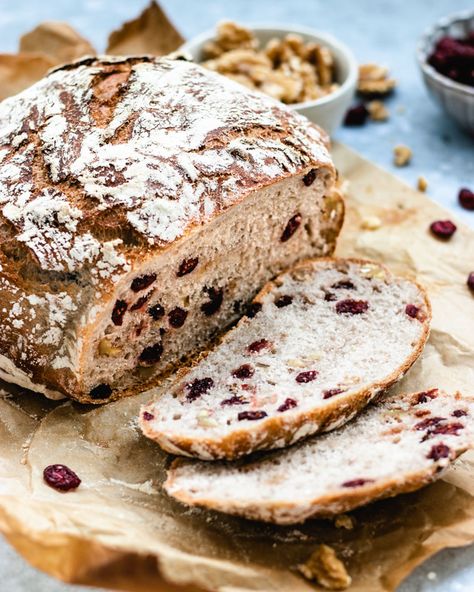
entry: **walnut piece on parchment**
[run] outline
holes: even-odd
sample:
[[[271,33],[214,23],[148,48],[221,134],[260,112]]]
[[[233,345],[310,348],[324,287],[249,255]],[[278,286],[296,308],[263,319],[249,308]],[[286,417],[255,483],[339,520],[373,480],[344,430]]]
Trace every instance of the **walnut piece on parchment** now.
[[[323,587],[329,590],[344,590],[350,586],[352,580],[345,567],[344,563],[338,558],[334,549],[328,545],[322,544],[315,549],[306,562],[297,566],[301,574],[309,580],[313,580]]]

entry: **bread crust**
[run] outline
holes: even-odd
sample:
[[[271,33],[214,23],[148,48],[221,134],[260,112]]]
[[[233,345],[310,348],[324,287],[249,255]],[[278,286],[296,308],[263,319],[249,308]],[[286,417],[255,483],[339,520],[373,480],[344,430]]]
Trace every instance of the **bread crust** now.
[[[187,461],[183,459],[175,459],[170,466],[164,486],[165,490],[169,491],[173,490],[172,497],[187,505],[216,510],[224,513],[237,515],[250,519],[284,525],[297,524],[313,518],[328,518],[380,500],[415,491],[442,477],[446,469],[435,464],[428,470],[415,472],[405,476],[403,480],[391,479],[366,484],[354,490],[347,490],[342,497],[336,493],[311,500],[303,507],[291,502],[266,504],[259,501],[252,505],[239,506],[230,502],[222,504],[211,498],[202,498],[197,501],[185,491],[174,489],[175,471]],[[464,448],[456,451],[457,458],[469,448]]]
[[[331,399],[324,408],[301,412],[293,411],[290,418],[283,414],[262,419],[256,424],[231,433],[215,443],[212,439],[183,437],[179,435],[168,438],[162,433],[155,432],[148,422],[141,419],[140,426],[145,436],[157,442],[165,450],[173,454],[192,457],[198,457],[203,460],[212,460],[219,459],[234,460],[257,450],[272,448],[275,442],[281,442],[278,449],[290,445],[301,438],[301,429],[305,436],[331,430],[348,421],[364,408],[377,394],[387,389],[401,379],[416,361],[422,352],[429,335],[430,322],[432,314],[430,301],[424,288],[416,282],[411,282],[416,285],[423,297],[426,315],[422,322],[423,330],[411,354],[400,367],[395,370],[384,380],[373,384],[367,388]],[[340,263],[373,264],[373,261],[356,258],[325,258],[306,260],[294,266],[292,270],[305,269],[319,263]],[[260,302],[275,285],[274,279],[263,287],[253,302]],[[212,350],[207,350],[189,367],[180,371],[179,381],[204,357]],[[146,411],[152,411],[153,402],[141,408],[141,416]],[[221,339],[227,339],[235,328]],[[236,326],[246,322],[245,316]],[[382,268],[388,271],[387,267],[377,263]]]
[[[212,489],[209,489],[210,496],[195,498],[184,489],[178,489],[175,485],[179,468],[191,462],[182,458],[174,459],[167,472],[167,478],[163,486],[167,493],[186,505],[202,507],[261,521],[287,525],[301,523],[311,518],[329,518],[375,501],[415,491],[442,477],[452,462],[467,450],[474,447],[474,440],[454,448],[450,446],[451,453],[449,458],[438,458],[423,470],[408,472],[397,477],[388,478],[366,483],[353,489],[348,488],[342,492],[334,492],[311,499],[304,504],[292,501],[278,502],[259,500],[239,504],[237,501],[212,498]],[[474,401],[473,397],[465,397],[456,392],[452,399]],[[404,396],[408,398],[416,397],[420,392]],[[277,456],[279,452],[274,452],[271,456]]]
[[[328,152],[328,138],[324,132],[288,108],[192,63],[142,55],[124,58],[105,56],[85,59],[53,70],[39,83],[0,105],[0,355],[9,362],[0,367],[5,378],[16,381],[15,375],[47,394],[71,396],[83,402],[98,403],[83,390],[85,351],[97,323],[131,273],[147,261],[187,239],[190,234],[258,190],[311,169],[323,169],[333,182],[336,174]],[[175,132],[176,142],[161,153],[164,129]],[[167,119],[155,136],[145,127]],[[133,391],[113,393],[109,401]],[[196,201],[185,201],[192,191]],[[200,169],[193,158],[203,163]]]

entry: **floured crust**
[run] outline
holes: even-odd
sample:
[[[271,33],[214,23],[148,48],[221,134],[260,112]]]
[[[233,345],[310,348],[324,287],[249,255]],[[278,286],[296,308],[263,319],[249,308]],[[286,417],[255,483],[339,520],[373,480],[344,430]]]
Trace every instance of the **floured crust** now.
[[[164,487],[169,495],[188,505],[207,508],[248,518],[281,524],[297,524],[311,518],[324,518],[345,512],[380,499],[414,491],[438,479],[457,457],[474,446],[474,426],[473,421],[474,399],[457,393],[450,395],[432,388],[427,394],[434,393],[443,404],[447,417],[444,421],[461,422],[465,428],[456,434],[427,435],[430,428],[414,432],[420,438],[420,448],[424,445],[423,456],[428,450],[428,461],[424,461],[425,466],[416,470],[410,469],[410,459],[407,457],[407,469],[389,477],[325,493],[316,497],[295,501],[291,495],[284,501],[273,501],[270,496],[265,499],[262,488],[262,499],[239,500],[239,494],[233,496],[231,492],[226,499],[221,493],[213,496],[213,490],[220,484],[218,471],[210,480],[205,494],[193,484],[192,470],[199,472],[199,465],[206,471],[210,467],[216,467],[222,463],[205,463],[176,458],[169,469]],[[271,463],[284,455],[297,464],[298,449],[308,448],[315,443],[312,479],[324,478],[325,457],[318,463],[317,450],[318,436],[294,448],[270,454],[258,459],[227,465],[230,473],[235,467],[251,477],[259,469],[264,472],[264,462]],[[319,439],[339,437],[333,445],[339,447],[348,428],[361,429],[359,418],[352,423]],[[406,395],[398,395],[388,399],[388,405],[415,401],[426,392]],[[438,458],[430,458],[430,448],[447,446],[448,451]],[[369,407],[362,415],[377,414],[387,401],[382,400],[378,407]],[[468,408],[466,416],[458,416],[451,413],[458,406]],[[366,431],[366,455],[371,456],[371,434]],[[404,425],[397,433],[404,439],[404,429],[413,431],[420,428]],[[350,479],[351,465],[342,465],[340,470]],[[383,460],[375,455],[371,461],[376,465],[383,466]],[[430,408],[431,402],[429,398],[420,408]],[[352,442],[349,435],[345,445],[350,451]],[[425,416],[419,415],[414,421],[421,422]],[[419,453],[414,444],[412,448],[414,456]],[[235,487],[239,490],[244,484],[236,482]],[[433,412],[436,416],[439,410]],[[374,456],[377,451],[374,446]],[[380,426],[384,427],[381,419]]]
[[[364,408],[377,394],[385,390],[402,378],[419,357],[423,350],[428,337],[431,318],[431,305],[426,292],[418,283],[412,282],[418,289],[424,303],[424,318],[421,322],[422,331],[411,352],[402,365],[389,374],[386,379],[372,384],[367,388],[334,397],[323,407],[297,413],[293,410],[289,418],[284,413],[266,418],[216,439],[196,436],[188,437],[176,432],[170,436],[164,431],[158,431],[152,427],[153,422],[144,420],[142,414],[147,412],[153,415],[156,404],[159,409],[160,399],[141,408],[140,425],[145,436],[155,441],[165,450],[173,454],[195,457],[205,460],[224,459],[233,460],[255,451],[288,446],[311,434],[333,430],[348,421]],[[314,269],[315,265],[329,263],[340,264],[351,263],[371,265],[375,262],[361,259],[342,259],[320,258],[302,262],[283,274]],[[211,352],[208,350],[202,354],[190,368],[180,370],[175,385],[183,381],[187,374],[204,358]],[[276,286],[277,280],[270,282],[259,292],[254,301],[261,302],[267,293],[271,292]],[[222,337],[224,341],[232,338],[232,332],[249,320],[244,317],[235,328]],[[397,278],[391,275],[385,267],[377,263],[378,268],[386,271],[392,281],[396,282]]]
[[[26,91],[0,103],[0,353],[43,389],[81,398],[82,353],[101,314],[130,273],[144,261],[163,252],[253,192],[311,168],[323,168],[334,177],[325,134],[310,122],[283,106],[192,63],[149,57],[117,58],[105,57],[85,59],[57,69]]]

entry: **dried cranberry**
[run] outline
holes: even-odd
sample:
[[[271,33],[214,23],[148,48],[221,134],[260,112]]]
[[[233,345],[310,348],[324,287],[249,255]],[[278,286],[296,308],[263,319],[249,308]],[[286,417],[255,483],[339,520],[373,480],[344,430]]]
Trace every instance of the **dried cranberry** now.
[[[140,362],[148,365],[152,365],[157,363],[160,359],[163,352],[163,346],[161,342],[159,342],[151,346],[146,347],[142,352],[139,357]]]
[[[105,399],[109,397],[112,393],[112,388],[107,384],[103,383],[98,385],[92,389],[89,393],[89,398],[96,400]]]
[[[375,481],[372,479],[360,478],[358,479],[350,480],[343,483],[342,482],[342,487],[358,487],[363,485],[367,483],[371,483]]]
[[[331,288],[336,289],[348,289],[352,290],[356,289],[356,288],[352,281],[348,280],[340,280],[332,285]]]
[[[233,395],[233,396],[229,398],[224,400],[221,402],[221,406],[225,406],[242,405],[247,404],[248,402],[245,398],[239,395]]]
[[[455,232],[457,228],[456,225],[449,220],[440,220],[434,222],[430,225],[430,229],[433,234],[439,238],[444,240],[448,240]]]
[[[210,316],[216,313],[220,308],[222,304],[223,300],[223,289],[221,288],[216,289],[212,287],[207,289],[207,287],[203,290],[208,293],[209,301],[201,305],[201,310],[206,316]]]
[[[179,267],[177,274],[178,277],[181,277],[190,273],[195,269],[198,263],[199,259],[197,258],[189,258],[191,259],[186,259],[182,261]]]
[[[348,314],[355,315],[362,314],[367,311],[369,306],[367,301],[359,300],[348,299],[341,301],[336,304],[336,312],[339,314]]]
[[[132,282],[131,287],[132,291],[137,292],[145,289],[151,285],[156,279],[156,274],[152,273],[153,274],[148,274],[135,278]]]
[[[432,427],[440,423],[440,422],[445,420],[447,418],[439,417],[432,417],[424,420],[415,424],[414,428],[417,430],[424,430]]]
[[[148,294],[141,297],[131,306],[130,311],[133,311],[138,310],[144,306],[144,305],[148,300],[151,294],[151,293]]]
[[[417,316],[419,312],[419,308],[416,306],[412,304],[407,304],[405,308],[405,312],[409,317],[413,318],[417,318]]]
[[[254,411],[245,411],[239,412],[238,416],[238,420],[240,421],[245,420],[258,420],[262,419],[267,416],[266,412],[261,410],[258,410]]]
[[[433,446],[427,456],[427,458],[434,460],[438,460],[441,458],[446,458],[450,456],[450,448],[442,443]]]
[[[262,308],[262,304],[258,302],[254,302],[249,305],[247,309],[246,316],[250,318],[254,318],[258,312],[260,312]]]
[[[274,303],[278,308],[282,308],[287,306],[291,304],[293,300],[293,297],[289,295],[282,295],[276,299]]]
[[[316,178],[317,172],[317,170],[313,168],[303,177],[303,182],[305,186],[309,186],[313,183]]]
[[[232,376],[234,377],[242,380],[253,377],[255,371],[253,367],[249,364],[243,364],[238,368],[234,370],[233,369]]]
[[[214,385],[213,379],[209,377],[207,377],[200,379],[195,379],[192,383],[188,383],[186,386],[187,392],[186,399],[191,402],[197,399],[208,392]]]
[[[297,407],[298,404],[296,400],[292,398],[286,398],[286,400],[278,407],[277,411],[280,412],[284,412],[290,409]]]
[[[117,326],[121,326],[123,322],[123,317],[128,307],[127,303],[123,300],[117,300],[114,307],[111,317],[113,322]]]
[[[474,292],[474,272],[471,272],[468,277],[467,281],[467,285],[469,289],[473,292]]]
[[[458,409],[453,411],[452,416],[457,418],[461,417],[466,416],[468,415],[467,411],[460,409]]]
[[[76,473],[66,466],[61,464],[54,464],[46,467],[43,472],[44,481],[52,488],[62,491],[69,491],[77,488],[81,484],[81,480]]]
[[[148,412],[149,411],[144,411],[142,415],[143,420],[148,421],[150,421],[154,419],[154,415]]]
[[[271,347],[271,342],[265,339],[260,339],[250,344],[247,348],[247,350],[251,353],[258,353],[264,349],[267,349]]]
[[[432,429],[429,430],[431,434],[456,435],[458,435],[459,430],[464,429],[464,425],[458,422],[453,423],[449,423],[444,425],[437,425]]]
[[[327,399],[339,394],[340,394],[346,391],[343,389],[338,388],[334,388],[332,389],[328,389],[323,391],[323,399]]]
[[[148,313],[154,320],[158,320],[164,316],[165,312],[164,308],[161,304],[157,303],[148,309]]]
[[[325,295],[324,300],[330,302],[337,300],[337,296],[333,293],[329,292],[326,292]]]
[[[301,383],[307,383],[315,380],[319,374],[318,371],[314,370],[311,370],[307,371],[301,372],[295,377],[296,382]]]
[[[459,192],[458,197],[460,205],[464,208],[468,210],[474,210],[474,192],[466,188],[462,188]]]
[[[170,325],[174,328],[178,328],[182,327],[186,320],[188,313],[187,311],[179,307],[177,307],[170,311],[168,316]]]
[[[281,242],[285,242],[289,240],[293,235],[301,224],[302,218],[301,214],[297,213],[289,220],[280,238]]]
[[[415,405],[425,403],[437,397],[438,389],[431,389],[431,390],[423,392],[418,393],[416,397],[416,401]]]
[[[364,104],[359,104],[348,109],[345,116],[344,123],[345,126],[362,126],[366,121],[369,114],[367,109]]]

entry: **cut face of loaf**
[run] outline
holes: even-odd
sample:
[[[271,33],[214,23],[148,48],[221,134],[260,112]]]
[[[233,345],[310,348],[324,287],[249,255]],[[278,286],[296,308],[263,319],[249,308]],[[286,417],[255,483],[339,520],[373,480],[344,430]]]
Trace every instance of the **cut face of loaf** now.
[[[247,303],[267,280],[302,257],[331,254],[343,220],[343,202],[334,187],[336,173],[328,151],[328,140],[323,131],[286,106],[193,63],[168,58],[103,56],[87,58],[54,70],[31,88],[0,103],[0,378],[52,396],[71,396],[83,402],[101,403],[144,389],[187,357],[210,343],[218,332],[243,315]]]
[[[350,423],[329,434],[314,438],[287,450],[270,454],[260,459],[232,464],[199,462],[176,460],[172,466],[164,486],[168,494],[182,502],[249,518],[282,524],[300,523],[311,517],[325,517],[347,511],[378,499],[416,490],[441,476],[443,470],[461,453],[474,446],[474,399],[457,394],[451,395],[433,389],[426,392],[387,398],[370,407]]]
[[[341,201],[337,195],[326,195],[327,171],[318,171],[318,178],[308,187],[304,182],[304,174],[259,191],[205,227],[198,228],[183,242],[150,261],[123,282],[94,332],[86,361],[85,389],[99,399],[102,392],[111,394],[115,389],[132,389],[174,367],[176,363],[208,345],[217,334],[243,314],[258,288],[288,265],[314,253],[323,255],[334,250],[336,230],[341,222]]]
[[[335,259],[322,259],[303,263],[283,274],[264,288],[256,298],[248,316],[226,335],[219,344],[184,375],[180,374],[168,392],[142,410],[141,427],[146,436],[156,441],[169,452],[210,460],[219,458],[234,459],[258,450],[284,447],[314,433],[331,430],[341,425],[364,407],[376,393],[392,384],[404,374],[419,356],[427,339],[431,312],[426,294],[416,283],[394,276],[378,264],[367,261]]]

